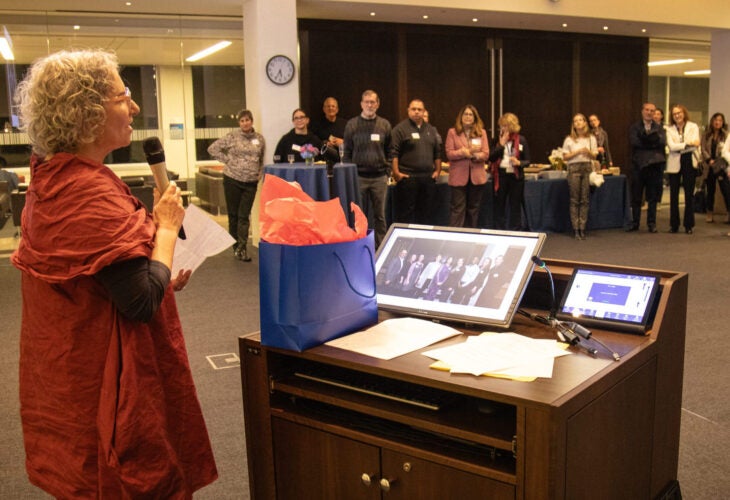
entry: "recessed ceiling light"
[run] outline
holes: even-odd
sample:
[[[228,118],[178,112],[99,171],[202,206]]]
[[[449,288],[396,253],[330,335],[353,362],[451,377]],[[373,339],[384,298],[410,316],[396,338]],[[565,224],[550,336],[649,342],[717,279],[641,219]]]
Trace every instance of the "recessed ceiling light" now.
[[[647,32],[646,28],[644,28],[640,31],[643,33],[646,33]]]
[[[75,30],[80,30],[80,25],[74,25],[73,28]]]
[[[429,18],[429,17],[428,15],[424,15],[422,16],[424,20]]]
[[[127,6],[131,6],[132,4],[132,2],[129,2],[129,1],[124,4]]]
[[[689,58],[687,59],[683,59],[665,60],[649,62],[646,64],[650,67],[658,66],[673,65],[694,62],[694,59]]]
[[[603,30],[606,31],[609,29],[608,26],[603,26]]]
[[[369,16],[370,15],[372,17],[373,17],[377,14],[374,12],[370,12]]]
[[[565,28],[569,25],[567,23],[563,23],[562,26],[564,28]]]
[[[478,18],[472,18],[472,22],[478,22]]]
[[[682,74],[690,76],[705,75],[709,75],[711,74],[711,70],[707,69],[705,70],[700,70],[686,71]]]

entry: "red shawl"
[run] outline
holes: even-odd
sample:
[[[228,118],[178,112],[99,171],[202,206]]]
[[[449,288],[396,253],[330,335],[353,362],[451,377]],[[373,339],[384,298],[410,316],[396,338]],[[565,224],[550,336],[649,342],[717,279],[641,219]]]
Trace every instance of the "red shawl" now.
[[[20,397],[27,469],[30,481],[54,496],[64,498],[130,497],[191,498],[192,492],[213,481],[217,475],[208,436],[193,383],[173,291],[169,286],[160,308],[149,323],[134,322],[121,316],[93,275],[110,263],[151,254],[155,229],[151,216],[116,175],[103,165],[68,154],[58,154],[46,163],[33,162],[31,180],[22,221],[22,241],[10,259],[22,272],[23,305],[20,350]]]
[[[502,157],[501,157],[491,162],[490,166],[493,182],[493,188],[494,192],[497,192],[499,188],[499,178],[500,164],[502,160]],[[520,159],[520,138],[519,134],[510,134],[509,139],[513,144],[513,149],[515,153],[515,158]],[[513,172],[518,179],[520,175],[520,169],[513,166]]]

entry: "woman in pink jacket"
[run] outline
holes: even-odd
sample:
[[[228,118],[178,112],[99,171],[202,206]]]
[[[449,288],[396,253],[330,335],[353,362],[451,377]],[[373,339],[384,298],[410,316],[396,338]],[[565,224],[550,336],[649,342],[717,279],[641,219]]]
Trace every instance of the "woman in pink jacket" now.
[[[473,105],[467,104],[458,113],[454,127],[449,129],[445,144],[446,155],[450,163],[448,183],[451,189],[450,226],[463,227],[477,227],[478,219],[484,187],[487,181],[485,163],[489,156],[489,146],[487,136],[477,110]]]

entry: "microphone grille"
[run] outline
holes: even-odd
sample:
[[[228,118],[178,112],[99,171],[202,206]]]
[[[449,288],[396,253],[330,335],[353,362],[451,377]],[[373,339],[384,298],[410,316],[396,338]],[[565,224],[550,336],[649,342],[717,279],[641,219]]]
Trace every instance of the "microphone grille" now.
[[[160,139],[157,137],[149,137],[144,140],[142,144],[143,150],[146,156],[147,161],[152,164],[165,162],[164,150],[161,143]]]

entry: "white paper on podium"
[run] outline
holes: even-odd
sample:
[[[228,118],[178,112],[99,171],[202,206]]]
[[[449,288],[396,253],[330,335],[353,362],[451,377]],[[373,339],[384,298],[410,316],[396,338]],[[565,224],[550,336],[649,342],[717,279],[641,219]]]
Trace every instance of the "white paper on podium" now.
[[[197,206],[191,204],[187,207],[183,223],[187,240],[177,239],[173,261],[172,277],[177,276],[179,270],[190,270],[195,271],[206,258],[231,248],[235,241],[231,235]]]
[[[553,340],[532,339],[515,333],[501,333],[497,334],[468,337],[465,342],[442,348],[432,350],[422,353],[423,355],[443,362],[450,366],[452,373],[466,373],[478,376],[487,373],[499,373],[511,376],[528,376],[551,377],[554,358],[570,354],[559,346],[557,341]]]
[[[326,344],[335,347],[356,352],[381,359],[388,360],[424,347],[453,336],[462,334],[458,330],[426,320],[404,317],[384,321],[366,330],[358,332],[327,342]]]

